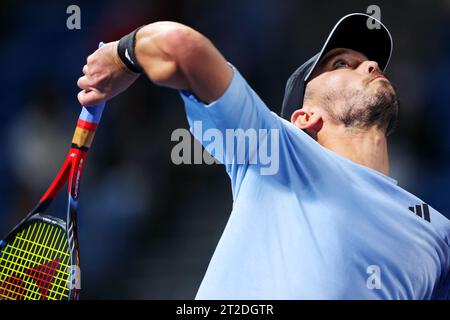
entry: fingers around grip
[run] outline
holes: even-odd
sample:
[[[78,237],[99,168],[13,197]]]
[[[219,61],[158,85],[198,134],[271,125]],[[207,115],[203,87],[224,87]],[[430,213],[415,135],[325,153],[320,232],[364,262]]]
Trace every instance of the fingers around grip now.
[[[98,104],[104,100],[104,94],[101,93],[96,91],[88,91],[84,90],[79,92],[77,96],[79,101],[82,106],[90,106]]]
[[[78,79],[77,84],[80,89],[87,90],[91,89],[92,84],[90,80],[86,77],[88,76],[83,76]]]

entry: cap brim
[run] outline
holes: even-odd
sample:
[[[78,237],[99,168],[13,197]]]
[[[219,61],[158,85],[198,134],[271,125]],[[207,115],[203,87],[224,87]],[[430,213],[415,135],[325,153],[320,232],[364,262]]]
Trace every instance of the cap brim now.
[[[314,64],[303,80],[307,81],[317,64],[326,53],[332,49],[337,48],[348,48],[360,52],[367,56],[369,60],[376,61],[383,72],[387,68],[393,49],[393,42],[392,37],[389,31],[382,22],[373,17],[366,14],[358,13],[353,13],[345,16],[338,21],[329,35],[319,54]]]

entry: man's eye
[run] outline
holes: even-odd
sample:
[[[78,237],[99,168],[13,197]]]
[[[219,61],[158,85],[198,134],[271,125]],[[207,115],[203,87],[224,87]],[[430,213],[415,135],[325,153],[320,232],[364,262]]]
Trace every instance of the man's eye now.
[[[346,68],[350,67],[348,63],[346,61],[342,60],[337,60],[333,65],[334,69],[342,68]]]

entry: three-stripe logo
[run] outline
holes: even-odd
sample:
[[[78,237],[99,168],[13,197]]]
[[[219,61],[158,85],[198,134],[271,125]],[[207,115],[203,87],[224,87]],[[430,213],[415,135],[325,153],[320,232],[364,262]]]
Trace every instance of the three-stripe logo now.
[[[429,207],[427,204],[423,203],[422,205],[418,205],[412,206],[409,207],[409,210],[416,214],[418,216],[424,219],[429,222],[431,222],[430,218]]]

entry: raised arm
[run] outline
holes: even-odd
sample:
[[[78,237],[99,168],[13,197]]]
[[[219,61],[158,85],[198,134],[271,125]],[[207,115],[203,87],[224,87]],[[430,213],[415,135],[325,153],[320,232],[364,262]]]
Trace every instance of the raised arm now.
[[[158,22],[147,25],[140,29],[136,35],[136,44],[135,49],[136,59],[143,68],[146,74],[152,82],[158,85],[178,89],[185,89],[191,91],[201,100],[207,103],[214,101],[222,95],[230,83],[232,76],[232,70],[224,58],[208,39],[193,29],[181,24],[173,22]],[[78,81],[78,85],[82,90],[78,95],[79,102],[83,105],[92,105],[110,99],[125,90],[137,79],[139,75],[129,70],[120,59],[117,53],[118,41],[105,44],[102,48],[97,50],[87,58],[87,63],[83,68],[83,75]]]

